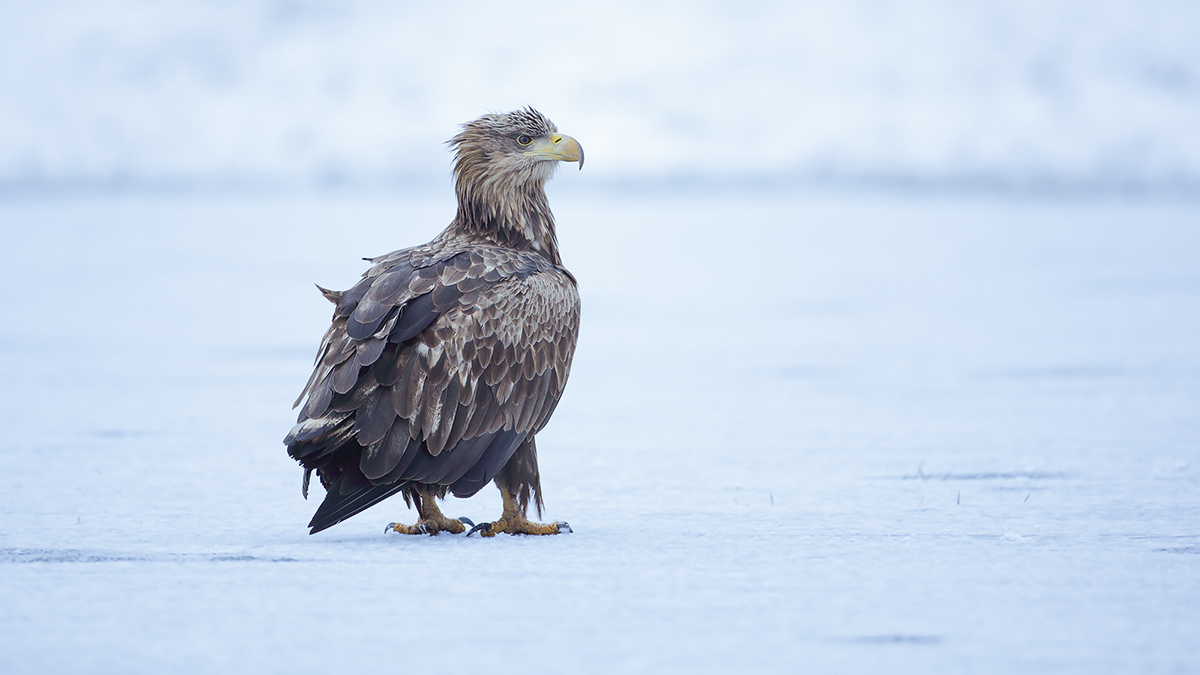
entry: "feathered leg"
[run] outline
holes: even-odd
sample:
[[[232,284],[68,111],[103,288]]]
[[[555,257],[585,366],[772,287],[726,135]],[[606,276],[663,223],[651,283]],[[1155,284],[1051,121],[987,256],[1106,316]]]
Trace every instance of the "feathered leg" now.
[[[442,514],[436,503],[437,493],[437,487],[428,485],[417,485],[410,491],[406,491],[405,496],[413,501],[419,513],[419,521],[414,525],[410,526],[399,523],[391,523],[385,528],[385,532],[394,531],[403,534],[424,534],[435,535],[439,532],[446,531],[455,534],[462,533],[466,528],[464,523],[475,525],[469,519],[449,519]]]
[[[548,524],[532,522],[527,519],[526,514],[531,499],[535,505],[540,518],[543,505],[540,492],[540,476],[537,465],[536,448],[533,437],[529,437],[520,446],[509,461],[495,476],[494,481],[503,496],[503,512],[500,520],[490,523],[482,523],[469,530],[468,535],[478,532],[483,536],[490,537],[502,532],[512,534],[549,535],[573,531],[566,522],[555,522]]]

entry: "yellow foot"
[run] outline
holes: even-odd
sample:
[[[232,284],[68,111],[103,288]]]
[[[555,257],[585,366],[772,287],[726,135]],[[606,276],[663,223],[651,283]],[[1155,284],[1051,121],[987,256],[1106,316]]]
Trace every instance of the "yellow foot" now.
[[[473,527],[468,533],[467,537],[478,531],[482,537],[493,537],[498,533],[539,535],[550,535],[573,532],[568,523],[560,521],[547,524],[531,522],[523,516],[507,516],[497,521],[489,523],[482,523]]]
[[[411,526],[398,523],[389,523],[385,529],[385,533],[393,531],[403,534],[415,535],[422,534],[435,535],[443,531],[458,534],[464,532],[467,527],[463,524],[474,526],[473,522],[468,518],[450,519],[443,516],[439,513],[437,517],[420,519],[416,524]]]

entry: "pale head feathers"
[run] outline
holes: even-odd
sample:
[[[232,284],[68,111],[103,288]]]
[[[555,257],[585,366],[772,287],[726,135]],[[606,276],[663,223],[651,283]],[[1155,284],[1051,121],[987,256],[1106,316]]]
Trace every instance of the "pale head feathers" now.
[[[458,213],[451,229],[460,234],[475,235],[499,245],[520,249],[531,249],[543,254],[555,265],[560,264],[553,218],[544,190],[545,183],[553,174],[559,162],[543,160],[523,154],[531,139],[548,138],[557,132],[556,126],[536,109],[527,108],[503,114],[489,113],[462,126],[462,130],[448,142],[455,151],[455,187],[458,200]]]

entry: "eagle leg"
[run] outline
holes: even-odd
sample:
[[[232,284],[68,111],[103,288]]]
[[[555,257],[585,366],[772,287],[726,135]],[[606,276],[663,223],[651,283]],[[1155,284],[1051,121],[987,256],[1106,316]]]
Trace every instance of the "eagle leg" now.
[[[518,505],[517,495],[502,489],[503,505],[503,513],[500,519],[494,522],[475,525],[468,533],[467,537],[477,532],[484,537],[493,537],[498,533],[539,535],[550,535],[573,532],[568,523],[561,521],[546,524],[529,521],[524,512]]]
[[[452,519],[445,517],[441,512],[436,503],[436,496],[432,487],[428,486],[416,486],[409,495],[415,503],[419,514],[419,519],[416,524],[411,526],[400,523],[389,523],[384,533],[392,531],[403,534],[415,535],[420,534],[435,535],[443,531],[458,534],[466,530],[464,523],[474,525],[472,521],[466,518]]]

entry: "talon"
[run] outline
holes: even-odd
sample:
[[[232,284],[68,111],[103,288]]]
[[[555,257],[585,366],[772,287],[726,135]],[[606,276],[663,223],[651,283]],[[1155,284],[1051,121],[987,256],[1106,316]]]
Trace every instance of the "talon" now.
[[[460,522],[472,527],[476,524],[470,519],[465,517],[460,517],[456,519]]]
[[[481,523],[477,525],[474,525],[468,532],[466,536],[469,537],[473,534],[477,532],[481,532],[481,536],[486,536],[487,531],[490,531],[491,523]]]
[[[425,523],[419,523],[416,529],[422,534],[433,535],[431,534],[436,534],[436,531],[431,532],[430,527]]]
[[[567,522],[563,521],[556,521],[554,524],[560,533],[573,533],[572,529]]]
[[[396,529],[397,523],[393,522],[388,524],[385,528],[385,534],[391,531],[395,531]]]

